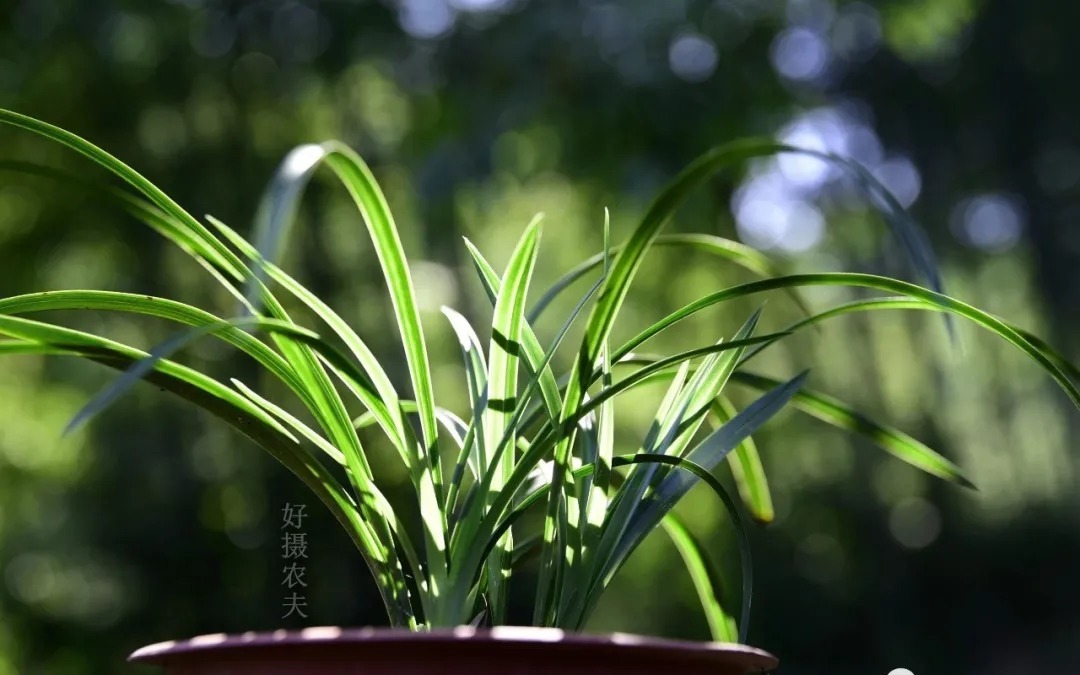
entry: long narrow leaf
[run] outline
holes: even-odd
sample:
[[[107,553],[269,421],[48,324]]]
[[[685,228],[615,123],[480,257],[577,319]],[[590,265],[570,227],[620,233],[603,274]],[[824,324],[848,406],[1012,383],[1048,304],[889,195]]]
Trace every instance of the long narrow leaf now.
[[[715,235],[698,233],[659,234],[652,245],[658,247],[685,248],[727,260],[763,278],[779,276],[781,272],[779,267],[769,258],[758,250],[741,243]],[[610,261],[605,261],[605,252],[600,252],[590,257],[567,272],[548,288],[528,314],[530,323],[535,323],[552,302],[575,282],[604,264],[606,275]],[[791,293],[792,299],[804,313],[810,313],[804,302],[797,293]],[[618,252],[624,247],[616,246],[610,248],[610,255]]]
[[[864,437],[899,459],[932,475],[974,490],[974,484],[964,476],[962,470],[953,463],[916,439],[895,429],[882,425],[852,409],[837,399],[810,390],[802,390],[793,397],[795,407],[838,428]],[[772,378],[739,370],[732,378],[735,382],[761,391],[777,386],[778,381]]]
[[[536,260],[539,234],[539,221],[537,217],[526,229],[513,253],[503,276],[503,283],[495,304],[491,340],[488,354],[487,403],[481,415],[482,451],[495,453],[507,432],[513,433],[510,425],[513,412],[517,405],[518,362],[521,351],[521,335],[528,290]],[[508,532],[498,546],[497,554],[489,564],[487,589],[490,615],[495,623],[504,622],[507,603],[506,586],[509,578],[513,547],[512,535]],[[492,468],[490,489],[484,500],[490,506],[493,500],[493,494],[502,488],[505,480],[514,468],[514,451],[503,450],[498,460],[481,453],[479,462],[482,472]],[[512,434],[508,443],[514,443]]]
[[[631,339],[620,348],[613,357],[616,362],[631,353],[646,341],[673,325],[706,308],[728,300],[777,289],[812,286],[847,286],[871,288],[893,293],[900,293],[954,315],[968,319],[977,325],[994,333],[1016,347],[1041,366],[1058,384],[1076,405],[1080,408],[1080,391],[1054,358],[1047,354],[1042,346],[1031,342],[1018,330],[996,317],[954,298],[903,281],[874,275],[857,273],[822,273],[793,275],[735,286],[719,291],[687,305],[657,322]]]
[[[207,229],[166,194],[147,179],[126,164],[104,150],[84,139],[65,130],[37,119],[0,108],[0,123],[16,126],[59,143],[87,157],[134,187],[158,207],[175,219],[191,232],[198,242],[212,250],[236,269],[243,269],[244,265],[234,254],[211,234]]]
[[[758,522],[769,523],[774,519],[774,510],[769,485],[753,436],[748,435],[733,451],[729,462],[733,477],[744,503]],[[726,396],[721,395],[714,400],[710,408],[709,419],[715,430],[731,420],[737,413],[737,409]],[[736,380],[740,374],[737,370],[732,377]]]
[[[489,453],[484,447],[485,437],[483,430],[483,414],[486,409],[488,393],[487,366],[479,338],[466,318],[457,312],[447,307],[442,307],[442,311],[450,323],[458,339],[464,360],[472,417],[471,423],[456,464],[447,493],[447,504],[451,506],[455,503],[464,474],[466,465],[471,466],[474,476],[478,478],[483,475],[484,469],[481,463],[481,457],[488,457]]]
[[[325,468],[298,445],[295,438],[257,407],[211,378],[167,360],[157,360],[154,371],[145,376],[147,381],[175,393],[213,414],[251,438],[292,471],[328,506],[350,534],[374,574],[383,575],[387,567],[386,549],[372,528],[358,513],[356,504],[348,498]],[[54,353],[59,350],[122,370],[145,357],[146,353],[90,334],[17,317],[0,316],[0,334],[42,342],[44,353]],[[379,588],[391,619],[404,625],[411,625],[412,612],[408,605],[407,588],[387,583]]]
[[[783,409],[801,387],[808,373],[805,372],[772,389],[741,411],[725,425],[711,434],[686,455],[686,459],[711,471],[744,439]],[[640,510],[636,511],[634,521],[615,549],[615,555],[605,568],[601,578],[604,585],[624,559],[639,545],[646,535],[658,526],[661,519],[696,483],[695,478],[684,474],[669,474]]]
[[[708,622],[712,639],[718,642],[745,642],[745,636],[740,636],[738,627],[733,617],[726,612],[718,595],[718,590],[720,575],[705,549],[682,520],[670,512],[662,521],[662,525],[681,556],[693,582],[699,601]]]

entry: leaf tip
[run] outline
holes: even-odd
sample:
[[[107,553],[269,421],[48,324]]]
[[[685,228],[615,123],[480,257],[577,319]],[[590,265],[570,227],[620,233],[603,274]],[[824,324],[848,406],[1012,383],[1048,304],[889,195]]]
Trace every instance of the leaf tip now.
[[[971,490],[975,492],[980,492],[980,491],[976,484],[969,479],[965,475],[957,474],[955,478],[955,482],[959,485],[967,489]]]
[[[771,510],[767,512],[762,512],[752,511],[751,514],[753,520],[760,525],[767,526],[773,523],[775,519],[775,515]]]
[[[108,406],[125,389],[121,388],[114,393],[108,389],[105,390],[80,408],[63,429],[61,436],[66,437],[77,431]],[[122,377],[118,379],[119,383],[123,378]]]
[[[61,433],[62,438],[70,436],[82,426],[86,422],[87,418],[85,409],[75,415],[67,424],[64,428]]]

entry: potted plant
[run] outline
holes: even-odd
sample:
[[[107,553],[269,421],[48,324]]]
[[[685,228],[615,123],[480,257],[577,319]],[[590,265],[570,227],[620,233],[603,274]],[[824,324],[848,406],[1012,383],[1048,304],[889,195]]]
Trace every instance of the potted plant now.
[[[464,418],[437,405],[410,271],[393,218],[370,170],[356,154],[338,142],[302,146],[286,156],[259,210],[253,244],[213,217],[204,225],[130,167],[82,138],[33,118],[0,109],[0,120],[73,148],[124,180],[134,191],[107,191],[121,206],[192,256],[239,301],[231,319],[170,299],[104,291],[48,291],[0,299],[0,353],[75,355],[124,371],[124,375],[87,405],[71,423],[81,424],[141,378],[175,393],[243,432],[301,479],[347,531],[377,582],[392,628],[349,630],[330,628],[200,638],[143,648],[132,659],[165,666],[168,673],[472,673],[623,672],[748,673],[773,669],[776,658],[744,645],[751,597],[749,556],[739,510],[712,472],[727,459],[746,507],[759,521],[772,517],[768,486],[751,434],[787,405],[867,438],[900,459],[944,480],[970,485],[955,465],[917,440],[863,416],[841,402],[804,388],[805,372],[782,382],[748,370],[752,356],[799,330],[840,314],[887,309],[926,310],[968,320],[1002,337],[1039,364],[1079,407],[1078,370],[1041,339],[941,292],[932,255],[901,207],[865,170],[841,158],[809,152],[854,176],[896,234],[931,288],[869,274],[779,274],[764,254],[714,235],[663,235],[662,229],[682,200],[718,170],[750,158],[803,151],[769,141],[744,141],[714,149],[694,162],[659,195],[624,245],[612,246],[605,223],[605,249],[571,270],[527,310],[540,236],[539,220],[527,226],[501,275],[468,241],[469,253],[494,310],[486,344],[464,316],[447,307],[442,310],[460,342],[471,409]],[[335,311],[272,262],[308,178],[320,164],[332,170],[354,199],[377,253],[407,361],[411,396],[405,399],[364,341]],[[606,587],[643,539],[658,528],[667,531],[688,566],[715,642],[700,644],[626,636],[586,636],[579,633]],[[655,246],[686,247],[744,267],[762,279],[718,290],[678,309],[622,344],[612,341],[612,329],[644,256]],[[732,337],[663,357],[643,352],[649,340],[703,309],[757,294],[820,285],[856,286],[894,294],[814,312],[780,332],[760,333],[758,309]],[[744,586],[739,620],[719,601],[713,568],[702,547],[671,509],[692,487],[703,482],[713,490],[738,527]],[[221,340],[251,357],[289,389],[316,422],[314,428],[236,379],[231,387],[168,358],[191,341],[208,335]],[[118,311],[169,319],[187,328],[151,353],[33,318],[35,312],[60,309]],[[415,490],[420,522],[404,522],[374,481],[357,429],[376,426],[395,448]],[[616,452],[613,399],[622,394],[656,382],[667,386],[648,433],[635,453]],[[522,561],[533,558],[539,569],[532,627],[506,627],[508,585]],[[554,299],[586,276],[593,279],[555,335],[542,342],[531,327]],[[576,321],[585,324],[570,372],[557,377],[551,359]],[[292,320],[280,298],[287,296],[318,318],[326,337]],[[753,403],[737,411],[724,394],[731,382],[763,392]],[[539,532],[513,526],[530,509],[545,514]]]

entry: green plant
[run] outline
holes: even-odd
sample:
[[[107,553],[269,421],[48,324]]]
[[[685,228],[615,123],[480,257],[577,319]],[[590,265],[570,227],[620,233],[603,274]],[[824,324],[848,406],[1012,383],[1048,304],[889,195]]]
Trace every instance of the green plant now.
[[[718,600],[713,569],[694,536],[670,509],[693,486],[703,481],[716,492],[743,533],[738,510],[712,472],[727,458],[746,506],[759,521],[772,518],[769,489],[751,434],[788,404],[836,426],[863,435],[905,462],[948,481],[969,485],[956,466],[917,440],[860,415],[841,402],[803,388],[806,372],[784,382],[753,373],[744,366],[758,352],[805,327],[840,314],[888,309],[928,310],[967,319],[1000,336],[1040,364],[1080,407],[1077,370],[1046,344],[1018,328],[940,292],[933,261],[917,230],[889,194],[859,167],[836,157],[818,154],[857,178],[934,289],[869,274],[779,275],[764,254],[713,235],[661,235],[661,230],[682,200],[716,171],[753,157],[802,151],[767,141],[746,141],[719,147],[696,160],[661,193],[624,245],[606,247],[566,275],[525,312],[541,231],[537,220],[527,227],[501,276],[469,242],[465,242],[494,310],[488,349],[463,315],[443,309],[461,344],[472,411],[468,421],[435,404],[424,335],[409,270],[394,221],[370,170],[354,152],[335,142],[300,147],[286,158],[259,213],[254,245],[213,217],[205,226],[142,176],[104,151],[69,132],[12,112],[0,111],[0,121],[45,136],[93,159],[136,190],[97,188],[195,259],[234,296],[242,309],[231,320],[170,299],[114,292],[82,290],[43,292],[0,299],[0,353],[75,355],[127,372],[72,420],[77,425],[109,404],[141,377],[185,398],[243,432],[303,480],[349,533],[377,581],[392,624],[413,629],[459,625],[486,615],[493,624],[506,621],[507,582],[522,559],[539,552],[539,575],[533,623],[579,630],[614,575],[646,536],[663,526],[686,562],[717,640],[744,639],[750,600],[750,564],[744,540],[742,612],[738,623]],[[354,199],[376,249],[407,360],[413,399],[403,399],[364,341],[327,305],[272,262],[307,180],[320,163],[332,170]],[[839,306],[805,318],[784,331],[757,335],[759,309],[731,339],[664,357],[638,352],[650,339],[704,308],[771,290],[793,291],[814,284],[856,286],[896,294]],[[611,332],[644,256],[654,246],[688,247],[745,267],[763,279],[717,291],[672,313],[621,345],[610,343]],[[218,338],[255,360],[288,388],[316,422],[316,429],[235,379],[232,388],[166,357],[206,334]],[[22,316],[57,309],[117,311],[163,318],[192,328],[149,353],[104,338]],[[358,429],[379,428],[397,451],[416,493],[420,522],[405,523],[374,482]],[[615,454],[613,398],[655,382],[669,382],[650,430],[635,453]],[[588,274],[597,277],[546,347],[531,327],[552,300]],[[557,378],[550,361],[576,319],[586,322],[571,372]],[[328,339],[296,323],[284,309],[282,293],[320,319]],[[724,393],[729,381],[764,392],[743,410],[735,410]],[[510,526],[532,507],[544,508],[542,532],[527,533]],[[457,451],[443,456],[439,439],[449,440]],[[355,419],[348,409],[358,403],[365,411]]]

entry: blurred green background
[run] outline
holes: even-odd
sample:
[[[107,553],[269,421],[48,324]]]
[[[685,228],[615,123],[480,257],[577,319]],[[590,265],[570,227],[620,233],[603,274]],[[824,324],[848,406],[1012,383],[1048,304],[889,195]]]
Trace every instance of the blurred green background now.
[[[693,157],[716,144],[746,135],[768,135],[854,157],[869,166],[929,230],[950,293],[1037,332],[1080,362],[1080,112],[1075,35],[1080,5],[1056,0],[892,0],[874,4],[828,0],[512,0],[258,1],[8,0],[0,4],[0,104],[82,134],[131,164],[197,216],[208,212],[247,232],[261,192],[281,157],[297,143],[339,138],[362,153],[383,185],[401,227],[421,297],[441,403],[460,410],[466,400],[458,353],[438,306],[451,305],[483,324],[491,312],[460,246],[466,235],[500,267],[525,224],[539,210],[546,214],[536,289],[602,246],[603,207],[610,207],[615,239],[624,238],[657,190]],[[903,428],[958,462],[981,489],[974,493],[929,479],[878,450],[788,411],[757,438],[773,486],[778,518],[753,532],[757,587],[749,641],[781,656],[783,673],[883,674],[898,666],[925,673],[1012,675],[1080,670],[1080,502],[1076,499],[1080,416],[1038,368],[1002,342],[963,324],[952,346],[937,315],[881,313],[835,320],[781,347],[766,367],[777,375],[812,366],[811,384]],[[0,675],[120,673],[125,654],[146,643],[204,633],[386,621],[365,568],[345,537],[296,480],[246,440],[168,395],[143,385],[82,432],[62,438],[64,423],[113,373],[75,360],[9,357],[0,362]],[[83,286],[171,296],[226,315],[233,307],[198,266],[110,205],[64,185],[2,169],[0,186],[0,295]],[[672,230],[715,232],[767,249],[791,271],[851,270],[908,274],[895,244],[852,186],[814,160],[759,161],[716,178],[683,208]],[[378,270],[363,227],[343,190],[322,177],[311,188],[284,264],[321,293],[391,362],[400,359]],[[704,639],[708,631],[674,549],[659,535],[639,550],[602,603],[591,628]],[[651,254],[616,333],[625,336],[712,288],[749,278],[714,261],[661,250]],[[285,503],[309,503],[309,620],[283,619],[278,528]],[[79,157],[26,133],[0,128],[0,159],[31,161],[107,180]],[[173,329],[155,321],[69,311],[60,321],[149,347]],[[670,336],[667,347],[704,345],[732,332],[757,304],[706,314]],[[734,564],[731,529],[708,495],[694,492],[681,509],[724,559]],[[182,358],[219,376],[260,383],[252,365],[204,340]],[[631,397],[619,409],[623,451],[636,448],[655,398]],[[778,295],[766,307],[762,328],[777,329],[795,317],[790,301]],[[391,495],[404,476],[373,437],[374,460]],[[856,295],[818,288],[807,300],[820,308]],[[528,586],[520,583],[516,614],[527,621]],[[541,333],[561,324],[556,305]]]

